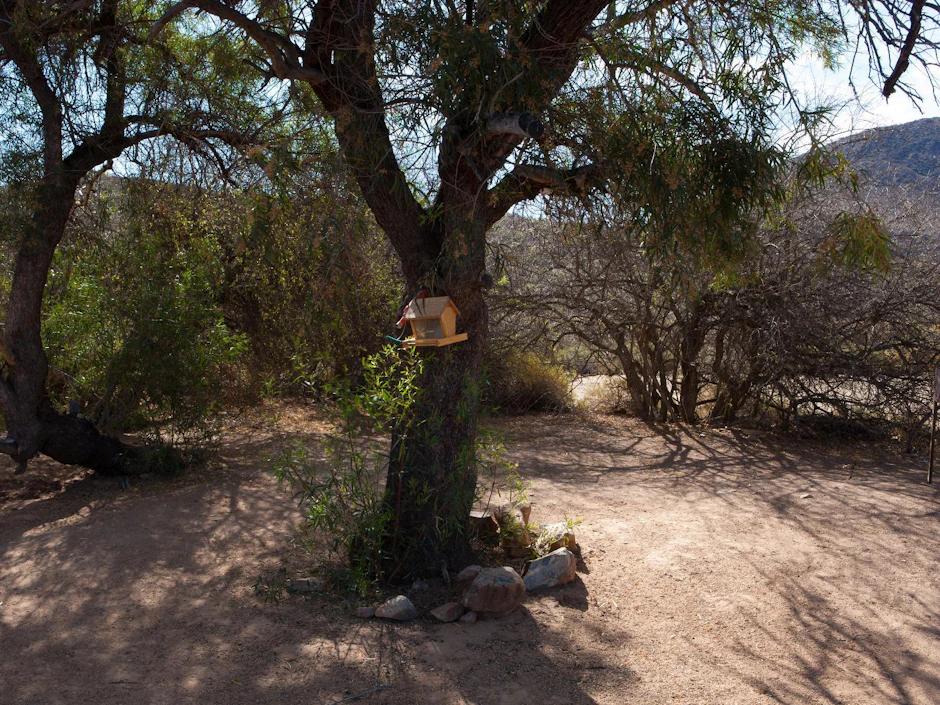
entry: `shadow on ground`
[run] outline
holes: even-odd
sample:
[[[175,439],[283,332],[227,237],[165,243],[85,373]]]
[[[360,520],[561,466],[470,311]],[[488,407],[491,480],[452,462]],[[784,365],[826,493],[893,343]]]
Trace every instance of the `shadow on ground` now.
[[[940,566],[937,536],[940,501],[937,489],[920,484],[916,465],[865,447],[794,446],[782,440],[734,432],[645,426],[617,419],[595,422],[533,418],[506,421],[510,457],[533,482],[534,520],[582,516],[578,533],[585,569],[575,583],[529,597],[524,607],[505,618],[460,627],[422,620],[402,625],[356,620],[348,607],[324,596],[266,604],[251,589],[259,575],[300,563],[292,525],[299,513],[289,491],[273,482],[262,459],[277,445],[263,428],[232,435],[212,470],[176,481],[145,480],[124,491],[114,482],[75,475],[47,497],[0,511],[0,703],[330,703],[362,694],[362,703],[654,703],[860,703],[935,704],[940,690]]]

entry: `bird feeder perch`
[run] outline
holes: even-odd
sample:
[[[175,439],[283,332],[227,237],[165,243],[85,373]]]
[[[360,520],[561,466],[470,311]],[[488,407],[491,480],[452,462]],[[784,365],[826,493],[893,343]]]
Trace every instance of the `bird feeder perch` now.
[[[407,306],[402,317],[402,323],[406,321],[411,325],[412,337],[402,342],[404,347],[440,347],[468,340],[467,333],[456,334],[456,321],[459,311],[451,299],[447,296],[437,297],[415,298]]]

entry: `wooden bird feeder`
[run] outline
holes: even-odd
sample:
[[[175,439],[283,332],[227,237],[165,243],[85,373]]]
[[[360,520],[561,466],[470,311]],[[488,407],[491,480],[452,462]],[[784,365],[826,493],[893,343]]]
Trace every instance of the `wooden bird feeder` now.
[[[412,337],[403,342],[404,347],[440,347],[468,340],[467,333],[456,334],[456,319],[460,312],[448,296],[413,299],[406,308],[401,320],[411,324]]]

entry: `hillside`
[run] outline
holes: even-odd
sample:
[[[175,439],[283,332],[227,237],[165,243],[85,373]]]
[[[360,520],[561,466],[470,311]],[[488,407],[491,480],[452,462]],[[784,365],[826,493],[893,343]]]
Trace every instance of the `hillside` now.
[[[892,186],[903,186],[917,184],[932,187],[940,186],[940,118],[927,118],[903,124],[867,130],[847,138],[836,144],[854,167],[871,185]]]

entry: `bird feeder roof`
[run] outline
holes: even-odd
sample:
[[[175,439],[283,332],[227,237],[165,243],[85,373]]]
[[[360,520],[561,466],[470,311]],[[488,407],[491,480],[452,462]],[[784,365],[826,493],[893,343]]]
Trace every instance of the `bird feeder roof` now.
[[[449,307],[453,309],[455,315],[460,315],[459,311],[456,306],[450,298],[446,296],[440,297],[429,297],[418,299],[413,299],[408,305],[404,313],[403,319],[409,320],[436,319],[441,317],[446,309]]]

